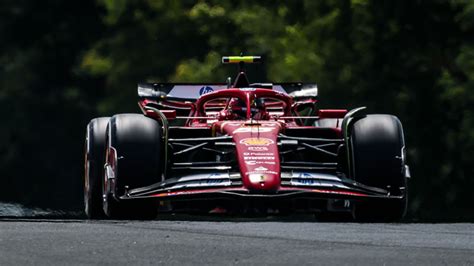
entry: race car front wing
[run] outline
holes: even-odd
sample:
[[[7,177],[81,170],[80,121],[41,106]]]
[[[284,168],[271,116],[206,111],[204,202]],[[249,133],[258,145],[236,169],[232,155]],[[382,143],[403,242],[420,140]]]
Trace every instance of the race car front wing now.
[[[364,185],[353,180],[329,174],[296,172],[282,172],[280,189],[272,193],[268,193],[262,194],[253,192],[243,187],[240,174],[236,173],[198,174],[169,179],[151,186],[128,190],[120,199],[156,198],[165,199],[210,199],[235,197],[258,198],[340,198],[348,199],[349,198],[376,198],[399,199],[403,196],[391,195],[388,190]]]

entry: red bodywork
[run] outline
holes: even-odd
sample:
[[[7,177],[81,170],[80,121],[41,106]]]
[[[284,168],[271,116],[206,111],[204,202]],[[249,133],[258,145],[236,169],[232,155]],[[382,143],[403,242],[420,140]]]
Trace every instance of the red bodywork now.
[[[169,136],[165,134],[165,139],[169,146],[176,146],[167,158],[168,171],[164,173],[162,182],[143,188],[133,189],[120,198],[127,199],[150,197],[164,198],[208,198],[242,196],[247,197],[275,197],[334,198],[387,197],[387,191],[360,185],[348,177],[341,166],[339,152],[346,142],[340,125],[347,114],[347,109],[315,109],[316,98],[312,97],[303,98],[293,97],[287,93],[269,88],[244,86],[238,87],[233,87],[204,93],[194,101],[182,101],[165,97],[155,98],[142,98],[139,104],[145,115],[156,120],[160,120]],[[218,155],[213,157],[216,165],[206,167],[206,162],[193,162],[201,156],[197,152],[191,161],[179,154],[205,147],[212,152],[221,144],[231,148],[221,154],[233,154],[226,161]],[[168,128],[167,124],[182,120],[181,125]],[[173,157],[181,158],[180,162],[175,162]],[[314,116],[301,113],[307,110]],[[297,157],[299,151],[307,152]],[[238,102],[241,106],[233,106]],[[308,151],[314,152],[314,157]]]
[[[232,121],[226,120],[217,121],[211,125],[212,131],[217,135],[227,135],[232,136],[232,140],[236,145],[236,154],[244,187],[251,191],[277,191],[280,187],[280,166],[277,143],[277,137],[285,123],[280,122],[275,119],[264,121],[251,121],[251,103],[258,97],[270,97],[281,100],[283,105],[284,115],[289,115],[292,99],[286,95],[267,89],[244,90],[234,89],[216,92],[203,95],[197,102],[197,116],[204,116],[203,107],[205,103],[213,99],[224,97],[232,97],[242,99],[247,107],[245,120],[236,120]],[[224,113],[224,119],[229,115]]]
[[[303,126],[297,124],[298,116],[292,115],[292,110],[297,110],[298,104],[304,105],[309,103],[314,105],[315,100],[307,100],[297,103],[287,94],[269,89],[261,88],[230,88],[230,89],[213,92],[202,95],[195,103],[187,102],[183,103],[171,101],[161,105],[173,107],[189,108],[190,116],[186,117],[178,117],[186,120],[185,128],[194,129],[210,128],[213,137],[224,136],[231,136],[235,147],[235,154],[243,186],[228,188],[184,189],[150,194],[154,197],[166,197],[212,193],[221,191],[268,195],[294,191],[295,187],[282,185],[281,174],[278,136],[288,130],[294,129],[313,130],[318,130],[313,126]],[[225,103],[223,110],[211,116],[206,116],[205,105],[215,99],[224,99],[238,98],[245,104],[246,112],[244,117],[233,117],[232,111],[228,106],[228,102]],[[252,112],[252,105],[256,98],[270,98],[278,101],[269,103],[265,106],[280,108],[282,112],[276,115],[266,115],[266,120],[254,120]],[[351,196],[357,197],[369,195],[365,193],[351,191],[344,189],[326,189],[298,188],[299,192]],[[339,109],[329,110],[325,109],[318,112],[320,119],[342,119],[348,111]],[[144,99],[140,103],[145,115],[155,119],[160,119],[157,113],[145,107],[154,101]],[[172,120],[177,119],[175,110],[162,109],[161,111],[167,119]],[[330,129],[334,138],[342,138],[341,128],[337,126]]]

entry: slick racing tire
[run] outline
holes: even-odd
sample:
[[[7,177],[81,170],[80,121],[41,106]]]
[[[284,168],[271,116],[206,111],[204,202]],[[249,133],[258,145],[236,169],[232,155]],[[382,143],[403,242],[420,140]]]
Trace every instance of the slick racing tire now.
[[[387,115],[368,115],[352,124],[350,139],[353,175],[356,181],[365,185],[376,187],[388,190],[392,196],[401,196],[401,199],[373,199],[366,201],[356,201],[353,207],[353,216],[357,221],[389,222],[398,220],[404,217],[407,207],[407,180],[404,171],[404,151],[405,147],[403,131],[401,123],[395,116]]]
[[[156,217],[157,213],[157,202],[153,199],[120,199],[126,192],[126,190],[148,186],[161,181],[162,167],[162,130],[161,126],[157,121],[140,114],[120,114],[112,117],[107,127],[106,152],[106,174],[104,175],[103,196],[103,208],[105,213],[109,218],[118,219],[152,219]]]
[[[102,180],[105,158],[106,127],[110,118],[108,117],[99,117],[91,120],[87,126],[85,142],[85,156],[84,187],[84,201],[85,213],[89,219],[98,219],[105,218],[102,206]]]

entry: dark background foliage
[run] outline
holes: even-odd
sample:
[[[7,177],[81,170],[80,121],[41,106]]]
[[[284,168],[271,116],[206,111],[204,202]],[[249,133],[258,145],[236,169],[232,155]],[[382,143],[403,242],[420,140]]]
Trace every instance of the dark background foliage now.
[[[220,65],[220,56],[240,53],[264,55],[266,63],[254,72],[253,77],[271,81],[314,81],[318,83],[323,107],[350,108],[367,105],[371,112],[396,114],[404,124],[412,177],[410,191],[410,217],[417,219],[473,220],[474,159],[474,3],[470,1],[407,1],[346,0],[252,1],[219,1],[85,0],[58,1],[6,0],[0,3],[0,178],[0,200],[18,202],[28,205],[78,211],[82,206],[83,145],[85,126],[91,118],[123,112],[137,112],[135,83],[142,81],[224,81],[227,76],[234,74],[234,69]]]

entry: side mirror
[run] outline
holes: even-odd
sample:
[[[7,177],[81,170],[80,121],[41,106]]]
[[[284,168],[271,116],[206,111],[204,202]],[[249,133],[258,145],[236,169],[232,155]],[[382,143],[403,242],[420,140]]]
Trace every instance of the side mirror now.
[[[289,95],[297,100],[308,98],[316,98],[318,95],[318,89],[316,85],[314,85],[310,87],[304,87],[300,90],[291,92]]]
[[[167,95],[166,93],[156,89],[148,84],[139,84],[138,87],[138,95],[140,98],[157,99],[163,99],[167,97]]]

